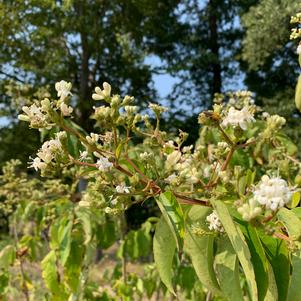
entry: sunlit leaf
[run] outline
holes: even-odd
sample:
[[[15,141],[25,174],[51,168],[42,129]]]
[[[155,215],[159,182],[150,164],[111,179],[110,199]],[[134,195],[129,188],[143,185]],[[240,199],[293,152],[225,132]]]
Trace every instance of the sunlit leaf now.
[[[292,301],[301,300],[301,252],[299,249],[298,251],[292,254],[292,272],[291,281],[289,286],[289,290],[288,297],[287,301]]]
[[[158,223],[156,227],[153,244],[154,255],[154,259],[161,279],[171,293],[175,295],[172,279],[173,277],[173,271],[172,267],[176,249],[176,242],[168,225],[165,219],[162,217]]]
[[[174,236],[178,250],[182,250],[183,246],[184,230],[184,217],[182,209],[175,196],[169,191],[160,194],[160,196],[156,198],[157,203],[165,219],[171,230],[173,236]]]
[[[223,236],[217,239],[217,249],[215,259],[215,267],[218,277],[221,289],[226,297],[230,300],[236,300],[238,301],[243,300],[243,292],[240,285],[239,272],[239,264],[237,256],[228,238]]]
[[[237,255],[246,276],[246,280],[249,288],[252,300],[258,300],[258,293],[254,269],[251,262],[251,255],[247,244],[243,235],[241,231],[234,223],[225,204],[217,199],[212,202],[217,213],[219,218],[220,219],[227,234]]]
[[[290,238],[294,240],[298,240],[300,238],[301,234],[301,223],[300,219],[296,216],[294,212],[285,208],[281,208],[277,214],[278,220],[281,221],[287,230]]]
[[[197,225],[205,228],[209,231],[205,224],[205,218],[213,211],[207,207],[197,206],[193,206],[188,214],[187,223],[185,230],[184,250],[190,257],[194,268],[198,277],[202,283],[206,287],[213,292],[219,295],[223,295],[221,291],[216,278],[213,266],[213,250],[214,236],[210,234],[208,235],[200,235],[193,233],[192,226]]]

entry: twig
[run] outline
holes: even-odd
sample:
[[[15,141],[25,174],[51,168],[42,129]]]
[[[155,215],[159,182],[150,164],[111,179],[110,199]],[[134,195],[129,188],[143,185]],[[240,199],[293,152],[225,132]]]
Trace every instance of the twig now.
[[[191,198],[181,195],[177,193],[174,193],[174,196],[178,199],[182,201],[181,203],[190,204],[202,205],[206,206],[211,207],[211,205],[209,205],[208,201],[196,199],[195,198]]]
[[[232,146],[228,154],[227,155],[226,159],[223,164],[221,168],[221,171],[225,171],[235,151],[236,147],[234,146]]]
[[[223,129],[219,123],[218,126],[217,126],[220,131],[222,134],[224,138],[230,146],[233,146],[234,144],[233,142]]]

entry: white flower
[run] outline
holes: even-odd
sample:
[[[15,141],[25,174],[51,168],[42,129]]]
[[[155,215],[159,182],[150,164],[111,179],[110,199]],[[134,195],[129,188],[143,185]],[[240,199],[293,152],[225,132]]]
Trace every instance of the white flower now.
[[[98,134],[92,133],[91,132],[90,136],[86,136],[86,139],[88,143],[89,144],[91,145],[97,143],[99,139],[100,138]]]
[[[206,166],[203,170],[203,175],[205,178],[209,178],[211,173],[211,166],[209,165],[210,166]]]
[[[61,98],[59,99],[62,100],[62,101],[70,95],[72,95],[70,91],[71,91],[72,86],[71,82],[67,82],[63,80],[60,80],[62,81],[56,83],[55,86],[55,88],[57,92],[57,96]]]
[[[113,167],[113,163],[112,163],[105,157],[101,157],[97,160],[96,165],[99,170],[106,171],[112,168]]]
[[[274,115],[267,117],[267,127],[271,128],[272,129],[279,129],[285,125],[286,121],[286,119],[278,115]]]
[[[63,139],[66,134],[65,132],[59,132],[56,134],[56,138],[45,142],[44,143],[41,148],[37,153],[37,157],[31,162],[30,168],[34,168],[36,170],[40,169],[41,170],[45,169],[47,166],[47,164],[51,163],[53,159],[54,159],[63,152],[62,145],[59,139]]]
[[[178,178],[176,174],[174,173],[170,175],[165,179],[165,183],[166,182],[170,184],[176,184]]]
[[[220,232],[224,232],[224,229],[215,210],[213,210],[213,212],[209,215],[206,218],[207,223],[209,224],[208,226],[209,230],[214,231]]]
[[[176,151],[174,151],[168,155],[167,156],[165,163],[166,169],[173,169],[178,161],[181,159],[181,155],[182,155],[180,151],[174,150]]]
[[[185,155],[185,153],[190,153],[191,149],[192,151],[193,145],[189,145],[191,146],[187,146],[183,147],[182,151]]]
[[[299,56],[301,53],[301,44],[299,44],[296,51]]]
[[[102,100],[106,98],[110,97],[111,93],[111,85],[106,82],[104,82],[103,85],[103,91],[100,87],[96,87],[95,90],[96,93],[94,93],[92,94],[92,98],[95,100]]]
[[[261,181],[256,187],[253,193],[255,199],[259,204],[263,205],[268,209],[275,211],[280,208],[285,206],[290,200],[292,196],[293,192],[288,186],[286,181],[278,177],[270,178],[266,175],[264,175],[261,180]]]
[[[229,144],[228,146],[228,143],[224,142],[218,142],[217,147],[221,149],[225,149],[228,148]]]
[[[61,145],[59,141],[55,140],[49,140],[51,141],[46,141],[42,146],[40,150],[37,154],[40,159],[41,159],[46,163],[50,163],[54,158],[56,153],[61,150]]]
[[[115,199],[112,199],[110,203],[112,204],[110,205],[116,206],[118,203],[118,198],[113,198]]]
[[[108,207],[107,207],[104,209],[105,213],[109,214],[112,213],[112,208]]]
[[[43,113],[42,109],[35,104],[34,104],[29,107],[27,106],[23,106],[22,109],[26,114],[27,115],[21,114],[18,117],[18,118],[23,121],[30,122],[30,126],[34,128],[40,128],[48,126],[46,115]]]
[[[60,107],[61,113],[62,111],[63,116],[71,116],[69,115],[73,112],[73,108],[64,103],[61,103]]]
[[[258,216],[262,211],[261,207],[257,206],[259,205],[255,198],[250,198],[252,199],[249,199],[248,203],[243,204],[242,206],[237,209],[237,211],[241,214],[243,219],[247,221],[249,221],[254,218]]]
[[[79,160],[83,161],[87,159],[88,153],[88,151],[80,151],[80,153]]]
[[[186,169],[186,173],[185,175],[187,183],[194,184],[198,182],[199,180],[200,174],[197,168],[193,167],[191,167]]]
[[[154,103],[149,103],[149,106],[147,106],[157,114],[161,114],[169,110],[168,109],[168,108],[159,105]]]
[[[128,190],[132,187],[127,186],[126,187],[124,183],[121,184],[116,186],[116,192],[119,193],[130,193],[130,190]]]
[[[148,152],[143,152],[145,153],[142,153],[138,156],[142,159],[141,160],[147,161],[151,159],[152,155],[152,154]]]
[[[88,201],[82,200],[78,203],[79,208],[80,207],[90,207],[90,203]]]
[[[31,163],[30,161],[31,165],[30,164],[28,168],[34,168],[37,172],[38,170],[38,169],[42,170],[46,168],[47,166],[48,165],[44,162],[38,157],[36,157],[36,159],[35,157]]]
[[[228,125],[237,126],[241,126],[239,127],[243,130],[246,130],[249,123],[254,122],[255,122],[255,120],[252,113],[248,110],[248,107],[245,107],[241,110],[237,110],[233,107],[231,107],[227,115],[223,120],[221,124],[223,127],[227,127]]]

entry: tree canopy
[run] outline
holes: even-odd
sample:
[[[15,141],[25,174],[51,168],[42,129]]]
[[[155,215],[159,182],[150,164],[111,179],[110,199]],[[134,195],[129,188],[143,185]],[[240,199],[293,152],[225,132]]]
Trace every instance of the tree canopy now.
[[[92,125],[90,121],[92,88],[107,80],[118,89],[118,93],[133,94],[141,108],[145,108],[149,100],[156,102],[161,102],[153,80],[157,74],[168,74],[177,78],[172,91],[166,98],[172,108],[171,120],[177,124],[180,117],[184,129],[192,128],[197,114],[201,109],[210,105],[215,93],[219,93],[235,89],[248,89],[255,93],[257,102],[265,107],[283,111],[291,124],[297,122],[293,117],[293,86],[296,80],[298,69],[295,58],[295,46],[289,40],[290,27],[289,22],[290,17],[297,9],[297,4],[292,0],[273,1],[269,0],[256,1],[252,0],[231,1],[211,0],[207,1],[187,0],[150,1],[146,0],[117,1],[113,0],[65,1],[17,0],[19,1],[3,1],[0,5],[0,71],[1,115],[10,118],[9,127],[21,137],[23,129],[16,125],[16,119],[10,119],[17,114],[16,107],[30,102],[34,99],[47,97],[45,86],[54,94],[54,83],[62,79],[72,82],[76,97],[71,100],[76,104],[76,119],[85,129],[90,129]],[[149,63],[152,57],[158,58],[160,62],[159,66]],[[12,134],[0,139],[8,139]]]

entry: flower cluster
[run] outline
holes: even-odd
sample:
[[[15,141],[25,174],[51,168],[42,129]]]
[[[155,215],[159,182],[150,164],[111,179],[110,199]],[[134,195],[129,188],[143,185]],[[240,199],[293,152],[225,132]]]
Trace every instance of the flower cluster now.
[[[49,164],[54,163],[55,160],[64,154],[63,146],[62,145],[62,141],[66,139],[67,136],[65,132],[60,132],[56,134],[56,138],[45,142],[37,153],[37,157],[33,159],[29,168],[34,168],[37,172],[37,170],[41,170],[42,171],[46,169]]]
[[[35,104],[30,105],[32,106],[23,106],[22,109],[25,114],[21,114],[18,116],[19,120],[25,121],[30,123],[30,127],[35,128],[41,128],[46,127],[48,126],[48,122],[47,115],[45,115],[45,112],[42,107],[39,107]]]
[[[127,187],[124,183],[120,183],[122,184],[116,186],[116,192],[119,193],[130,193],[130,188],[132,187],[128,186]]]
[[[99,156],[97,153],[94,155],[97,155],[99,159],[97,160],[96,165],[97,168],[102,171],[106,171],[110,170],[113,166],[113,163],[112,163],[108,160],[109,159],[103,156]]]
[[[68,99],[67,98],[72,95],[70,91],[72,87],[72,84],[62,80],[62,81],[56,83],[55,86],[59,100],[52,102],[48,98],[44,98],[40,103],[38,102],[33,103],[31,106],[23,106],[22,109],[25,114],[20,114],[18,117],[20,120],[25,121],[30,123],[30,127],[39,129],[44,128],[51,128],[53,124],[51,119],[54,115],[53,111],[58,109],[61,111],[61,115],[64,117],[70,116],[73,111],[73,108],[67,104]]]
[[[245,107],[241,110],[237,110],[233,107],[231,107],[228,112],[228,113],[223,120],[221,124],[223,127],[227,127],[229,125],[235,126],[239,126],[242,130],[246,130],[248,125],[252,122],[256,122],[253,116],[253,113],[250,112],[248,107]]]
[[[71,92],[72,85],[69,81],[69,83],[63,80],[60,80],[62,81],[56,83],[55,86],[55,88],[57,92],[57,96],[60,97],[60,100],[63,101],[70,95],[72,95]]]
[[[301,14],[300,12],[293,16],[292,15],[290,22],[291,24],[295,24],[295,27],[291,29],[291,32],[290,39],[300,39],[301,37],[301,30],[300,26],[301,22]]]
[[[68,105],[66,102],[67,98],[72,95],[71,91],[72,85],[70,82],[67,82],[63,80],[59,82],[58,81],[55,85],[55,88],[57,92],[57,96],[60,97],[60,98],[56,105],[60,110],[63,116],[67,117],[68,116],[73,112],[73,108],[69,106]]]
[[[211,214],[206,217],[206,222],[207,220],[209,230],[223,233],[224,231],[224,229],[218,216],[216,212],[214,210]]]
[[[261,181],[256,187],[253,193],[254,199],[261,205],[265,206],[265,208],[270,210],[275,211],[280,208],[285,206],[290,200],[292,196],[293,191],[288,186],[286,181],[278,177],[271,178],[265,174],[261,180]]]
[[[93,99],[96,100],[105,100],[109,98],[111,94],[111,85],[106,82],[104,82],[103,85],[103,89],[99,88],[101,87],[97,87],[95,88],[95,92],[92,96]]]
[[[249,221],[260,215],[262,211],[262,206],[266,209],[274,212],[288,204],[291,199],[294,190],[289,187],[286,181],[278,177],[271,177],[264,175],[259,183],[255,187],[253,192],[253,196],[244,204],[237,209],[242,216],[244,220]]]
[[[262,208],[259,205],[255,198],[250,198],[252,199],[249,199],[248,203],[243,204],[242,206],[237,209],[237,211],[241,214],[243,219],[247,221],[249,221],[253,219],[258,216],[262,212]]]

